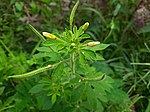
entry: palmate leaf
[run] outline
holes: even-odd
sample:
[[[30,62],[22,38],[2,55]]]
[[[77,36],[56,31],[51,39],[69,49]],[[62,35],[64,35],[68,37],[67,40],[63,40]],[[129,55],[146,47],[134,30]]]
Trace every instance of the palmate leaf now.
[[[47,96],[45,92],[44,94],[40,94],[36,97],[37,101],[37,106],[39,110],[44,110],[42,111],[46,110],[49,110],[52,106],[52,104],[51,97]]]
[[[97,98],[95,94],[94,89],[90,86],[92,85],[88,85],[87,88],[87,97],[88,107],[87,105],[85,106],[89,108],[89,110],[93,110],[94,111],[97,107]]]
[[[104,110],[104,108],[101,102],[97,100],[97,108],[95,112],[103,112]]]
[[[83,85],[79,85],[77,88],[73,89],[73,90],[70,97],[72,98],[70,98],[71,102],[71,103],[75,103],[75,104],[80,100],[84,99],[85,95],[84,97],[84,92],[86,91],[83,91],[87,88]]]
[[[102,85],[97,82],[91,82],[92,87],[93,86],[95,93],[95,94],[98,99],[98,101],[105,102],[105,103],[108,102],[107,95],[106,97],[107,93],[106,95],[106,90]]]
[[[75,88],[73,92],[74,94],[71,98],[72,100],[72,98],[74,99],[75,97],[75,100],[73,100],[76,106],[78,106],[78,109],[86,112],[91,111],[96,111],[98,108],[98,111],[103,112],[103,107],[96,94],[97,94],[95,90],[91,85],[91,83],[86,83],[85,85],[81,85],[78,87],[81,87],[77,89],[77,92]],[[77,109],[75,108],[74,108],[75,110]]]

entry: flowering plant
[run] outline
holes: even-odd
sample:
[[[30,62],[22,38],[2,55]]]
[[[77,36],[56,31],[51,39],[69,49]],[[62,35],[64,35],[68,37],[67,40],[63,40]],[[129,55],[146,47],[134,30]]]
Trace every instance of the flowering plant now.
[[[72,26],[75,12],[80,1],[78,0],[73,9],[70,16],[70,29],[66,29],[62,34],[57,33],[53,34],[47,32],[43,32],[42,35],[31,25],[29,25],[32,30],[41,38],[42,42],[41,46],[37,48],[38,53],[34,54],[34,58],[38,60],[38,59],[42,59],[47,62],[43,63],[47,65],[38,69],[25,74],[9,76],[9,78],[24,78],[34,76],[36,76],[42,72],[49,71],[45,77],[41,77],[38,84],[36,85],[29,91],[32,95],[41,93],[45,95],[39,97],[41,98],[48,96],[48,99],[46,99],[47,105],[42,105],[44,109],[56,112],[95,112],[103,112],[104,108],[109,100],[107,96],[111,91],[113,87],[112,85],[113,79],[105,74],[106,73],[97,72],[95,68],[91,66],[91,62],[100,60],[104,60],[103,56],[101,55],[99,51],[103,50],[109,46],[108,44],[104,44],[97,41],[91,40],[89,35],[85,33],[86,29],[88,28],[89,24],[88,22],[78,28],[76,25]],[[37,96],[37,102],[40,100]]]

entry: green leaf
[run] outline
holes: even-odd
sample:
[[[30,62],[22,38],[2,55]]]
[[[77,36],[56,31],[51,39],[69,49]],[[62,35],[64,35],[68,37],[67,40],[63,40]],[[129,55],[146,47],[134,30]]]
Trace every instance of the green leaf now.
[[[63,49],[63,47],[64,49],[66,45],[64,44],[58,44],[56,47],[57,52],[58,51]]]
[[[80,27],[78,31],[78,36],[82,35],[84,32],[83,26],[85,25],[80,26]]]
[[[39,53],[32,56],[37,59],[40,58],[49,57],[51,61],[56,61],[60,60],[60,58],[57,53],[53,52],[48,52],[50,53],[44,52],[46,53]]]
[[[37,101],[37,105],[38,109],[45,111],[43,110],[49,110],[52,106],[52,102],[50,97],[45,94],[41,94],[36,97]]]
[[[121,7],[120,3],[118,3],[113,13],[114,17],[115,16],[119,13]]]
[[[3,50],[1,46],[0,47],[0,65],[5,64],[3,63],[7,63],[7,57],[4,50]],[[2,66],[1,65],[1,67],[2,67]]]
[[[74,26],[73,29],[74,36],[77,37],[78,35],[78,33],[77,26]]]
[[[23,7],[24,3],[23,5],[23,2],[16,2],[15,5],[18,11],[22,11]]]
[[[0,95],[2,95],[4,91],[5,87],[3,86],[4,87],[0,87]]]
[[[54,69],[53,73],[53,77],[59,78],[58,77],[58,76],[62,76],[63,74],[62,75],[64,68],[64,64],[60,64]],[[60,78],[60,80],[61,80],[61,79]]]
[[[57,94],[53,94],[52,97],[52,104],[54,104],[55,103],[57,98]]]
[[[111,45],[109,44],[100,44],[92,47],[88,46],[81,48],[84,49],[90,50],[95,52],[96,51],[104,50],[105,49],[109,46]]]
[[[97,53],[96,52],[96,56],[97,60],[105,60],[102,55],[101,55]]]
[[[79,61],[81,64],[85,64],[86,62],[85,57],[82,53],[81,51],[79,54]]]
[[[50,0],[39,0],[45,3],[50,4],[50,2],[53,2]],[[55,3],[55,2],[54,1],[54,3]]]
[[[104,110],[104,108],[101,102],[99,101],[97,101],[97,108],[95,112],[103,112]]]
[[[128,102],[128,104],[130,100],[129,99],[128,95],[123,91],[119,89],[112,89],[111,92],[112,93],[108,95],[109,100],[114,104],[120,104],[118,105],[125,104]]]
[[[86,58],[89,60],[96,60],[96,54],[92,51],[84,49],[85,50],[82,49],[81,51],[82,53],[85,57]]]
[[[145,111],[146,112],[150,112],[150,100],[149,98],[147,107]]]
[[[69,30],[66,28],[65,27],[65,32],[63,34],[64,41],[65,40],[68,42],[70,42],[72,39],[73,34],[71,30]]]
[[[84,34],[82,35],[77,39],[80,41],[84,39],[87,39],[91,37],[87,34]]]
[[[43,91],[44,86],[48,84],[38,84],[36,85],[30,89],[29,93],[34,94],[38,93]]]
[[[48,47],[38,47],[37,50],[41,52],[52,52],[52,50]]]
[[[150,32],[150,23],[140,29],[138,32],[138,34],[142,33],[146,33]]]
[[[84,98],[84,94],[85,86],[83,85],[79,85],[78,87],[72,90],[71,97],[70,99],[72,103],[76,103],[78,100],[82,100],[83,96]]]
[[[95,89],[95,93],[96,97],[100,100],[99,101],[107,103],[105,102],[109,102],[108,101],[106,94],[107,96],[106,91],[106,90],[105,86],[102,85],[97,82],[92,82],[91,84]]]
[[[85,80],[93,82],[94,81],[99,81],[99,82],[103,80],[105,80],[106,76],[105,74],[94,73],[92,74],[92,73],[88,75],[90,76],[86,76],[85,79]]]
[[[42,46],[51,47],[55,47],[59,45],[60,44],[65,44],[63,42],[55,40],[49,39],[46,40],[46,41],[42,43],[44,45]]]
[[[87,90],[87,98],[88,106],[87,107],[91,110],[95,110],[97,106],[97,99],[95,93],[91,87],[91,85],[88,85]]]
[[[104,24],[106,25],[106,23],[105,19],[100,10],[99,11],[93,8],[89,7],[84,7],[83,10],[86,10],[91,11],[98,15],[103,23]]]

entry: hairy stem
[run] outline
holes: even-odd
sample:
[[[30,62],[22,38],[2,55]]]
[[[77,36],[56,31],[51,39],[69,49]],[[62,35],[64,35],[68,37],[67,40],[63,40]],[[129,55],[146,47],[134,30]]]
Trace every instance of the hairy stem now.
[[[71,65],[72,73],[74,76],[76,72],[75,69],[75,53],[74,53],[70,55],[71,61]]]

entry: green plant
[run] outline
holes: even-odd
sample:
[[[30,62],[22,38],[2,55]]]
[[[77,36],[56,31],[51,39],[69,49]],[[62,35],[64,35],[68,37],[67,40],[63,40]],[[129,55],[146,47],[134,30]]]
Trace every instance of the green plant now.
[[[0,77],[1,77],[0,80],[0,112],[3,112],[14,107],[14,104],[12,102],[14,101],[12,96],[11,95],[15,93],[15,85],[17,82],[18,81],[9,80],[8,82],[8,74],[14,75],[14,74],[18,73],[22,73],[27,72],[27,69],[28,71],[30,65],[29,64],[28,62],[27,64],[26,54],[21,52],[22,53],[18,53],[17,56],[15,56],[13,51],[12,51],[6,46],[2,40],[0,40],[0,74],[1,72]]]
[[[103,54],[107,61],[96,62],[94,65],[97,69],[98,71],[102,71],[111,76],[114,78],[118,78],[122,80],[124,83],[122,88],[126,91],[131,98],[133,100],[135,96],[138,96],[134,99],[139,99],[137,100],[133,101],[132,106],[133,105],[135,111],[140,112],[145,112],[146,108],[149,104],[148,103],[149,97],[150,99],[149,90],[149,84],[150,80],[149,73],[149,62],[150,58],[149,54],[150,38],[149,40],[150,34],[150,25],[147,21],[147,25],[145,22],[145,26],[141,28],[137,27],[137,24],[140,24],[141,20],[138,19],[141,18],[145,21],[147,17],[148,18],[147,14],[144,14],[145,16],[144,18],[140,16],[142,15],[148,11],[142,10],[141,5],[143,8],[150,9],[145,7],[147,7],[148,0],[144,0],[146,1],[138,0],[125,0],[127,1],[119,0],[111,0],[107,1],[101,1],[102,7],[95,8],[89,8],[91,7],[82,8],[89,12],[93,12],[95,13],[91,13],[93,18],[93,22],[87,32],[94,40],[98,40],[102,42],[109,43],[112,45],[109,48],[105,50],[104,54]],[[138,12],[143,13],[139,16],[135,14]],[[142,65],[144,66],[139,66]]]
[[[106,74],[101,72],[97,72],[95,68],[92,65],[93,62],[99,60],[104,60],[104,59],[100,52],[109,46],[109,44],[104,44],[97,41],[96,42],[91,40],[89,35],[84,32],[88,28],[89,24],[88,22],[78,28],[74,25],[73,27],[73,21],[74,15],[80,1],[78,0],[73,9],[70,16],[70,29],[65,28],[65,32],[60,34],[58,33],[53,34],[45,32],[43,32],[43,35],[49,38],[45,39],[32,25],[29,25],[32,30],[41,38],[42,42],[41,46],[37,47],[38,53],[34,54],[33,57],[36,61],[38,66],[43,66],[35,70],[24,74],[18,75],[11,75],[7,78],[29,78],[30,81],[33,78],[37,79],[38,83],[32,88],[28,86],[29,93],[34,96],[34,101],[37,106],[31,107],[28,105],[20,111],[26,111],[25,108],[28,108],[28,112],[30,109],[42,111],[40,110],[59,112],[67,112],[65,111],[72,112],[103,112],[105,108],[109,112],[131,112],[128,105],[130,101],[126,93],[119,89],[122,84],[120,81],[116,81]],[[40,76],[36,74],[42,73],[46,72],[45,76],[40,77]],[[26,81],[24,84],[28,84]]]

